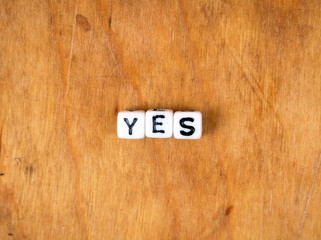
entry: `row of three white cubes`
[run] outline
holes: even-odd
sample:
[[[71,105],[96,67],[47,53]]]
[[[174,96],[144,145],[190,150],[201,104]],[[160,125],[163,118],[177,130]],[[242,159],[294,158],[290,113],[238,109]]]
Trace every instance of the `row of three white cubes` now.
[[[145,137],[154,138],[171,138],[173,134],[175,139],[199,139],[202,135],[202,116],[201,112],[195,111],[176,111],[174,114],[172,109],[151,109],[146,112],[141,110],[133,111],[122,111],[118,113],[117,126],[117,133],[119,138],[128,139],[140,139]]]

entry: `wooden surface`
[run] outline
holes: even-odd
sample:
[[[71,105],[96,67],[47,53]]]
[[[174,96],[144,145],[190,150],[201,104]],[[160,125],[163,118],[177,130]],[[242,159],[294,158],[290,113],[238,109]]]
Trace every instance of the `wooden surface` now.
[[[74,1],[0,0],[0,7],[0,120],[1,146],[0,173],[0,239],[73,239],[269,239],[321,239],[321,32],[321,0],[248,0],[244,1],[228,0],[174,0],[127,0],[110,1],[78,0]],[[203,112],[204,137],[195,141],[167,139],[120,140],[116,135],[116,112],[126,109],[147,109],[156,107],[183,110],[195,109]]]

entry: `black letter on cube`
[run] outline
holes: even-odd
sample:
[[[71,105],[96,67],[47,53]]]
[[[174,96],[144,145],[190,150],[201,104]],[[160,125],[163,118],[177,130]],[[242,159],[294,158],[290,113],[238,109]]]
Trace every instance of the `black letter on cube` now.
[[[153,133],[165,133],[165,131],[163,130],[158,130],[156,129],[156,125],[162,125],[164,124],[160,122],[156,122],[156,119],[159,118],[165,118],[165,116],[163,115],[156,115],[152,117],[153,121]]]
[[[134,118],[132,124],[129,123],[128,118],[124,118],[125,123],[126,123],[129,128],[129,135],[132,135],[132,129],[135,124],[136,123],[138,119],[136,118]]]
[[[186,120],[187,121],[194,122],[194,119],[190,117],[186,118],[182,118],[180,121],[180,123],[181,127],[191,130],[187,132],[185,131],[180,131],[180,133],[184,136],[189,136],[193,135],[194,131],[195,133],[195,128],[192,126],[185,125]]]

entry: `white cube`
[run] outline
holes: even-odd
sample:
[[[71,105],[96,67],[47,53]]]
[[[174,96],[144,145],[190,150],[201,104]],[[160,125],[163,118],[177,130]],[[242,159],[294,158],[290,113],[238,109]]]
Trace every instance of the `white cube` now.
[[[193,111],[176,111],[174,115],[174,121],[173,125],[174,138],[179,139],[200,139],[202,135],[202,116],[201,112]]]
[[[173,110],[167,109],[151,109],[146,112],[146,126],[145,133],[146,131],[146,136],[150,138],[168,138],[172,137],[173,131]]]
[[[117,124],[117,133],[119,138],[130,139],[141,139],[145,137],[145,111],[138,110],[140,111],[123,111],[118,113]]]

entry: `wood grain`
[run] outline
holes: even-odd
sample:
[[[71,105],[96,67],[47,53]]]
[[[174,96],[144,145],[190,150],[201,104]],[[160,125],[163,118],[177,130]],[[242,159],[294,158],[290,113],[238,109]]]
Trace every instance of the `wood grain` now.
[[[0,239],[257,239],[321,239],[321,137],[321,2],[317,0],[197,0],[151,0],[105,1],[83,0],[70,1],[2,0],[0,4],[0,107],[1,111],[0,120]],[[120,140],[116,135],[116,117],[118,111],[126,109],[146,109],[154,108],[191,109],[202,111],[204,134],[201,140],[190,141],[167,139]]]

